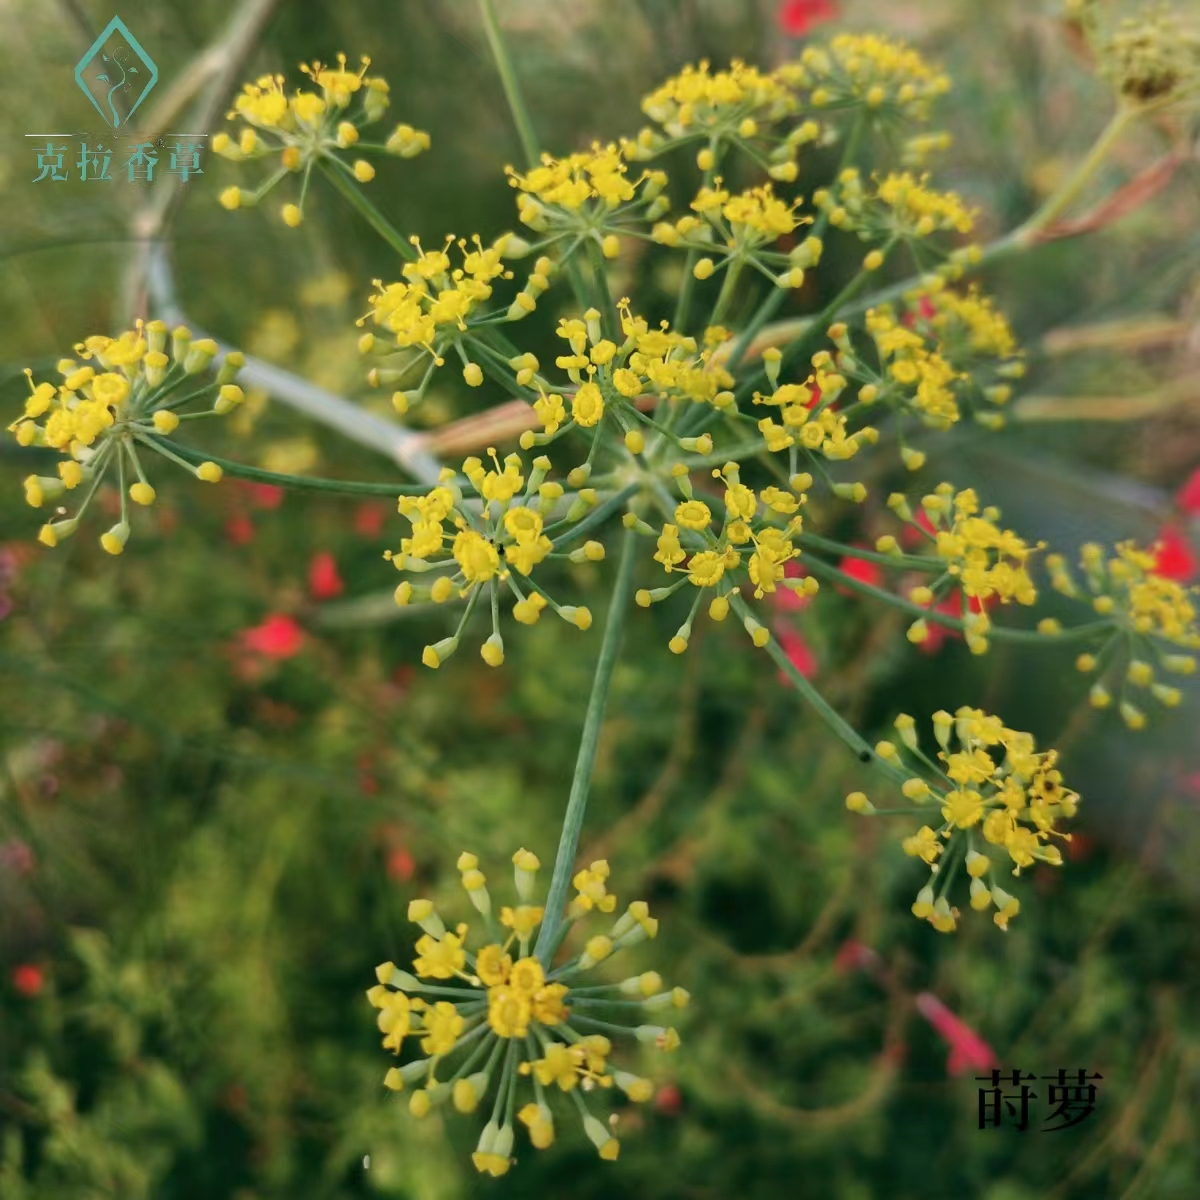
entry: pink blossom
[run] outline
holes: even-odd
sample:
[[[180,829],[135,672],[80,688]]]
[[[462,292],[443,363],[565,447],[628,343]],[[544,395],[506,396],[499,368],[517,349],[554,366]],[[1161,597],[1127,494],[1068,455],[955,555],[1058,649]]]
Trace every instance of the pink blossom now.
[[[225,527],[226,538],[234,545],[247,545],[255,540],[255,528],[249,517],[242,513],[236,513],[227,520]]]
[[[1181,582],[1187,582],[1195,576],[1197,569],[1197,559],[1191,543],[1175,524],[1167,524],[1160,531],[1155,546],[1156,558],[1155,570],[1159,575]]]
[[[792,664],[804,678],[811,679],[818,671],[818,662],[815,654],[801,633],[793,629],[784,626],[775,628],[775,635],[785,653]],[[787,682],[787,675],[780,671],[780,681]]]
[[[858,581],[869,585],[878,587],[883,582],[883,572],[880,566],[871,561],[854,557],[847,555],[842,558],[839,564],[839,569],[845,574]],[[852,594],[852,590],[842,585],[838,585],[838,590],[843,594]]]
[[[872,975],[876,974],[882,965],[878,954],[869,946],[855,939],[851,938],[843,942],[836,953],[833,964],[836,971],[844,973],[854,970],[859,970]]]
[[[354,521],[354,528],[356,533],[363,537],[371,539],[379,537],[382,531],[388,512],[387,506],[378,502],[368,501],[359,505],[355,512]]]
[[[318,601],[328,600],[336,597],[344,591],[344,584],[340,576],[336,562],[332,554],[326,550],[315,554],[309,564],[308,581],[310,594]]]
[[[35,997],[42,991],[44,984],[44,974],[40,967],[30,963],[25,963],[17,966],[13,969],[11,976],[12,985],[16,991],[24,997],[31,998]]]
[[[839,12],[838,6],[835,0],[782,0],[777,13],[778,25],[783,33],[792,37],[802,37],[818,24],[838,18]]]
[[[1176,503],[1183,512],[1190,515],[1200,513],[1200,468],[1195,468],[1176,494]]]
[[[952,1076],[962,1075],[969,1069],[983,1071],[999,1065],[994,1051],[974,1030],[948,1009],[936,996],[929,992],[920,992],[915,999],[916,1008],[929,1022],[950,1047],[950,1053],[947,1063],[947,1073]]]
[[[282,503],[285,495],[284,489],[276,485],[251,482],[247,486],[252,500],[257,507],[269,510],[277,509]]]
[[[269,658],[285,660],[300,652],[305,639],[304,631],[294,619],[286,614],[270,614],[260,625],[242,631],[238,639],[243,650]]]

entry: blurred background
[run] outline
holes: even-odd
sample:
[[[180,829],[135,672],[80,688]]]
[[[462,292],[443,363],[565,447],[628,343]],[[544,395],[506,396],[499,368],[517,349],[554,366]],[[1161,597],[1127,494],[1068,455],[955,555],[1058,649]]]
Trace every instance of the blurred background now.
[[[996,645],[980,660],[952,637],[914,648],[899,617],[831,588],[776,630],[833,703],[871,737],[897,714],[977,703],[1063,750],[1066,778],[1085,798],[1064,869],[1034,871],[1008,937],[977,919],[947,939],[907,913],[922,873],[896,844],[907,828],[847,815],[841,797],[869,780],[744,640],[702,631],[682,660],[664,652],[677,614],[636,611],[616,677],[581,854],[610,857],[620,897],[645,896],[663,923],[644,961],[694,993],[679,1054],[643,1063],[657,1084],[653,1102],[622,1114],[623,1156],[609,1165],[564,1121],[558,1144],[496,1181],[478,1179],[468,1161],[479,1123],[450,1116],[415,1122],[379,1082],[387,1065],[364,994],[376,963],[410,951],[409,899],[458,889],[453,862],[464,846],[500,868],[519,844],[552,861],[598,639],[549,619],[512,637],[500,672],[464,652],[433,677],[418,665],[422,645],[446,633],[440,614],[396,612],[384,552],[402,533],[393,506],[229,481],[210,489],[167,471],[119,562],[85,533],[49,553],[20,491],[33,459],[6,438],[0,451],[0,1189],[2,1200],[340,1200],[351,1197],[588,1196],[1183,1200],[1200,1194],[1200,784],[1195,693],[1140,734],[1089,708],[1070,651]],[[18,414],[26,365],[43,375],[79,339],[176,306],[191,323],[389,421],[387,397],[366,387],[354,343],[372,278],[397,278],[395,256],[317,180],[300,231],[280,224],[275,198],[254,212],[224,213],[216,193],[247,178],[215,158],[187,183],[38,182],[31,133],[98,130],[97,115],[70,78],[75,63],[112,16],[105,0],[4,0],[0,33],[16,68],[0,78],[0,404]],[[1095,194],[1141,178],[1145,201],[1088,236],[1051,242],[986,276],[1030,353],[1026,392],[1007,431],[940,436],[917,485],[975,485],[1018,531],[1070,554],[1085,540],[1167,537],[1177,578],[1194,576],[1200,430],[1200,188],[1193,117],[1142,125],[1118,145]],[[640,128],[640,96],[686,62],[740,56],[768,68],[841,27],[907,37],[950,71],[956,87],[935,121],[955,139],[937,174],[978,208],[984,239],[1016,226],[1108,121],[1113,100],[1058,1],[496,0],[544,147],[559,151]],[[164,132],[216,130],[240,81],[316,58],[367,53],[392,86],[390,118],[430,131],[431,153],[381,165],[370,194],[399,227],[429,239],[512,228],[516,213],[501,169],[520,155],[474,5],[467,0],[125,0],[119,14],[160,68],[140,124]],[[389,457],[259,391],[236,417],[195,444],[268,469],[368,479],[405,478]],[[1045,1076],[1081,1068],[1101,1074],[1096,1111],[1073,1130],[1044,1134],[1046,1082],[1030,1128],[979,1130],[977,1076],[996,1066]],[[641,255],[616,268],[651,316],[669,309],[679,263]],[[467,390],[450,372],[418,418],[439,425],[504,399],[493,386]],[[609,567],[565,567],[598,611]],[[868,505],[837,536],[872,542],[880,515]],[[548,348],[553,304],[521,331]],[[810,193],[830,165],[814,155],[797,188]],[[170,250],[155,283],[151,238]]]

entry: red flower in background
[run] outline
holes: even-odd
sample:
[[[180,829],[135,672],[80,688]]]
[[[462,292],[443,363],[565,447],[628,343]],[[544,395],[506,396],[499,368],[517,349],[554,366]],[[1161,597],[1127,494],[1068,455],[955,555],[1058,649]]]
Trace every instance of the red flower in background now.
[[[818,662],[815,654],[801,633],[785,626],[775,628],[775,636],[790,661],[804,678],[811,679],[818,671]],[[779,675],[782,682],[788,683],[788,676],[781,670]]]
[[[356,533],[362,537],[374,539],[380,536],[389,510],[386,505],[376,502],[364,502],[356,509],[354,519],[354,528]]]
[[[228,519],[225,526],[226,537],[234,545],[247,545],[254,541],[256,535],[254,526],[249,517],[241,513],[236,513]]]
[[[1160,575],[1181,582],[1186,582],[1192,579],[1197,570],[1197,560],[1190,542],[1180,529],[1175,524],[1168,524],[1161,529],[1157,538],[1155,571]]]
[[[412,881],[415,871],[415,862],[410,852],[402,846],[392,848],[388,853],[386,860],[386,868],[389,878],[402,882]]]
[[[657,1111],[664,1115],[673,1116],[679,1113],[682,1107],[683,1099],[680,1089],[675,1084],[667,1083],[660,1087],[654,1096],[654,1104]]]
[[[804,609],[810,602],[810,597],[804,594],[796,592],[790,587],[778,587],[772,596],[772,605],[777,612],[798,612]],[[807,571],[797,559],[791,559],[784,566],[784,576],[788,579],[800,578],[807,575]]]
[[[818,24],[835,19],[839,16],[839,8],[835,0],[783,0],[779,7],[777,15],[778,25],[783,33],[792,37],[802,37]]]
[[[269,658],[282,660],[292,657],[300,651],[305,639],[304,631],[293,618],[284,614],[271,614],[260,625],[243,630],[239,637],[239,643],[243,650]]]
[[[1200,468],[1196,468],[1191,474],[1176,494],[1176,503],[1183,512],[1190,515],[1200,513]]]
[[[246,486],[252,500],[256,507],[269,510],[277,509],[282,504],[285,494],[284,489],[276,485],[261,483],[248,483]]]
[[[872,561],[856,558],[848,555],[842,558],[839,564],[839,569],[845,574],[865,584],[878,587],[883,581],[883,572],[880,566]],[[843,594],[852,594],[852,590],[842,585],[838,585],[838,591]]]
[[[847,973],[852,970],[861,970],[870,975],[877,975],[882,965],[879,955],[869,946],[852,938],[842,943],[834,958],[834,969],[840,973]]]
[[[327,550],[314,555],[309,565],[308,580],[310,594],[316,600],[321,601],[335,598],[344,591],[344,584],[341,578],[333,555]]]
[[[23,996],[33,998],[40,994],[44,985],[44,976],[42,970],[34,964],[26,963],[16,966],[12,972],[11,979],[14,989]]]
[[[974,1030],[954,1014],[933,993],[921,992],[915,997],[915,1006],[947,1043],[951,1049],[947,1064],[947,1073],[952,1076],[962,1075],[967,1069],[985,1071],[999,1065],[994,1051]]]
[[[936,536],[937,531],[928,515],[923,508],[919,508],[914,516],[915,523],[918,528],[914,528],[912,524],[906,522],[899,535],[900,544],[909,549],[919,546],[924,550],[928,547],[928,540],[921,535],[918,529],[923,530],[932,536]]]

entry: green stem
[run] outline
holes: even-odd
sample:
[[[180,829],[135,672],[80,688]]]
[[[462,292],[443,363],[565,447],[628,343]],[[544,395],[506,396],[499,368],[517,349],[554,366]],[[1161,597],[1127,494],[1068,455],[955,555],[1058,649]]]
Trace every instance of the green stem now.
[[[732,350],[729,361],[726,365],[731,374],[735,374],[757,333],[779,309],[790,294],[791,289],[776,287],[760,306],[751,321],[739,336]],[[847,138],[835,177],[852,164],[866,128],[866,112],[860,112],[853,125]],[[828,213],[823,210],[813,232],[814,236],[823,237],[828,224]]]
[[[638,537],[634,530],[626,530],[622,536],[621,555],[580,742],[574,774],[545,908],[545,916],[534,951],[546,965],[564,919],[567,893],[587,805],[601,726],[605,711],[633,579]]]
[[[404,258],[410,261],[417,259],[416,251],[410,243],[388,220],[362,192],[359,187],[344,176],[339,169],[323,159],[319,159],[318,164],[322,172],[335,188],[384,240]]]
[[[724,318],[732,300],[734,291],[744,264],[740,259],[735,259],[729,265],[711,317],[709,321],[709,325],[719,325]]]
[[[593,277],[593,289],[599,304],[603,330],[606,336],[615,342],[620,343],[618,315],[612,297],[608,282],[607,269],[601,245],[593,238],[588,238],[586,243],[589,263]]]
[[[492,0],[479,0],[479,8],[489,48],[496,66],[527,163],[531,167],[539,165],[538,140],[534,131],[528,110],[524,102],[514,68],[498,24]]]
[[[967,629],[964,621],[933,609],[927,608],[856,578],[812,556],[805,555],[803,561],[813,575],[842,585],[919,618],[962,632]],[[1079,626],[1054,634],[1043,634],[1033,630],[1023,630],[991,625],[984,635],[990,640],[1046,644],[1061,643],[1087,639],[1113,627],[1111,621],[1098,621]]]
[[[853,299],[873,274],[865,269],[857,274],[804,329],[800,336],[787,347],[780,365],[781,372],[785,370],[825,333],[828,327],[838,316],[843,306]],[[739,400],[747,396],[754,390],[760,378],[765,380],[765,370],[760,368],[758,372],[746,379],[735,393]],[[885,254],[891,248],[889,244],[885,249]]]
[[[929,572],[939,572],[944,569],[945,564],[943,560],[928,556],[900,554],[888,554],[842,543],[815,534],[803,533],[796,538],[802,548],[808,548],[865,560],[896,569],[908,567]]]
[[[576,541],[585,533],[604,523],[612,515],[624,506],[630,498],[640,490],[640,484],[634,482],[603,501],[560,536],[556,537],[553,543],[557,551]]]
[[[430,490],[428,485],[344,481],[317,477],[272,472],[202,452],[149,433],[139,431],[138,438],[157,448],[170,451],[180,458],[195,465],[208,461],[216,464],[228,476],[299,490],[319,491],[349,495],[377,495],[381,496],[424,495]]]
[[[1122,105],[1117,109],[1083,161],[1069,179],[1014,233],[1023,247],[1037,241],[1040,235],[1074,202],[1101,165],[1126,128],[1137,115],[1136,110]]]
[[[688,250],[685,260],[683,275],[680,286],[680,291],[670,327],[677,332],[683,332],[688,318],[691,298],[695,283],[694,268],[699,256],[699,251],[693,247]],[[716,164],[702,175],[701,189],[711,187],[715,176]],[[710,142],[710,148],[715,154],[718,147]]]
[[[888,774],[902,782],[907,776],[878,756],[870,745],[841,715],[837,713],[791,660],[775,638],[771,637],[764,648],[789,679],[795,688],[825,722],[863,763],[872,763]],[[749,606],[735,590],[729,597],[735,612],[743,619],[752,615]]]

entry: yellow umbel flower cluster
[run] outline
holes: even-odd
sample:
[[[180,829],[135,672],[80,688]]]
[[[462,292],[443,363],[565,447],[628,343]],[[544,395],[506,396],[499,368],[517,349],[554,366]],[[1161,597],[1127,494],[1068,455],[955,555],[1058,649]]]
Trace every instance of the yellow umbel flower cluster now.
[[[587,1134],[603,1160],[616,1160],[621,1145],[609,1126],[591,1113],[582,1093],[618,1087],[632,1102],[646,1102],[654,1092],[650,1080],[610,1065],[614,1035],[669,1052],[679,1047],[678,1032],[649,1018],[686,1007],[689,997],[682,988],[666,989],[658,972],[647,971],[614,983],[588,984],[588,976],[600,963],[657,935],[657,924],[643,901],[633,901],[606,931],[586,939],[582,952],[553,967],[563,930],[547,945],[533,943],[546,913],[534,900],[539,860],[523,848],[513,856],[517,905],[495,909],[476,855],[464,852],[458,860],[463,886],[486,927],[486,944],[469,952],[467,924],[449,930],[429,899],[413,900],[408,917],[422,929],[411,974],[389,962],[377,967],[378,984],[367,991],[387,1050],[400,1055],[408,1042],[419,1042],[421,1056],[387,1071],[383,1085],[395,1093],[422,1082],[410,1095],[408,1109],[418,1119],[448,1102],[460,1113],[474,1113],[495,1087],[495,1101],[472,1158],[476,1170],[496,1177],[505,1174],[513,1161],[514,1119],[524,1126],[535,1149],[548,1148],[556,1136],[550,1099],[557,1093],[569,1093]],[[576,894],[565,915],[570,924],[592,913],[613,913],[617,900],[608,890],[609,863],[600,859],[578,873],[573,881]],[[461,1056],[451,1076],[439,1080],[440,1068],[453,1056]],[[530,1099],[518,1107],[522,1090]]]
[[[769,182],[733,195],[722,187],[723,180],[717,177],[711,186],[702,186],[690,206],[693,211],[675,221],[658,222],[651,231],[651,238],[659,244],[702,252],[692,271],[698,279],[707,279],[727,268],[739,269],[748,263],[779,287],[800,287],[805,280],[802,265],[814,265],[820,254],[820,239],[810,239],[803,254],[777,252],[766,249],[812,219],[796,216],[799,198],[789,203],[777,195]]]
[[[727,70],[712,72],[708,61],[686,66],[679,74],[670,78],[643,99],[642,110],[672,137],[681,138],[698,133],[710,138],[722,132],[754,137],[758,123],[778,121],[796,110],[796,100],[789,86],[776,74],[765,74],[735,58]]]
[[[879,382],[869,379],[866,386],[874,386],[879,390],[871,395],[873,400],[890,401],[909,411],[931,428],[945,430],[961,418],[954,385],[963,377],[936,347],[931,349],[925,338],[909,324],[900,322],[890,305],[867,311],[865,322],[876,348],[882,372]]]
[[[219,482],[222,468],[208,460],[193,465],[169,449],[166,440],[180,425],[179,410],[194,401],[211,401],[211,408],[192,411],[191,416],[226,415],[244,401],[244,391],[233,381],[244,360],[237,352],[227,355],[213,382],[179,395],[181,387],[207,371],[219,348],[209,339],[194,340],[189,330],[181,326],[170,332],[162,321],[142,322],[115,338],[96,334],[75,347],[75,356],[56,364],[63,381],[34,383],[32,371],[25,370],[31,391],[22,415],[9,428],[21,446],[45,446],[63,453],[57,476],[30,475],[24,481],[26,502],[39,509],[82,487],[82,500],[73,516],[60,507],[58,518],[43,525],[38,539],[50,548],[73,533],[102,483],[115,470],[121,495],[121,519],[100,537],[101,546],[111,555],[121,554],[130,534],[128,499],[140,505],[153,505],[156,495],[143,470],[137,449],[152,450],[206,482]]]
[[[1116,696],[1118,710],[1127,727],[1140,731],[1147,723],[1146,711],[1131,695],[1130,688],[1147,692],[1155,701],[1168,708],[1177,706],[1183,697],[1180,689],[1157,680],[1157,670],[1181,676],[1194,673],[1200,644],[1200,630],[1197,626],[1197,591],[1156,572],[1157,554],[1130,541],[1119,543],[1110,557],[1099,544],[1087,543],[1080,550],[1080,565],[1084,580],[1082,589],[1061,554],[1047,555],[1046,564],[1053,588],[1072,598],[1087,599],[1095,611],[1106,619],[1107,640],[1094,652],[1082,653],[1075,662],[1080,671],[1097,676],[1088,696],[1093,708],[1109,708]],[[1187,653],[1172,653],[1161,644],[1181,649]]]
[[[948,894],[960,866],[966,866],[971,907],[979,912],[994,908],[993,920],[1003,931],[1020,909],[1020,901],[989,879],[998,852],[1013,866],[1013,876],[1038,861],[1060,867],[1063,854],[1050,838],[1070,839],[1056,828],[1060,821],[1075,816],[1080,796],[1064,786],[1055,751],[1037,752],[1033,736],[1006,728],[999,718],[964,705],[952,716],[946,710],[933,713],[932,724],[939,749],[936,763],[921,752],[914,719],[903,713],[894,722],[901,743],[918,766],[912,770],[895,744],[884,740],[875,746],[876,753],[896,770],[912,771],[901,785],[902,794],[915,805],[913,813],[938,807],[942,822],[924,825],[901,842],[905,854],[922,859],[930,868],[931,879],[919,892],[911,911],[940,932],[953,932],[960,914]],[[847,796],[848,809],[870,815],[876,809],[862,792]]]
[[[510,166],[505,168],[510,183],[517,191],[518,215],[523,224],[546,237],[541,244],[546,247],[565,237],[578,237],[595,241],[606,258],[617,257],[621,234],[635,231],[640,221],[653,220],[666,211],[670,203],[663,193],[668,179],[662,170],[644,171],[636,178],[630,178],[625,153],[615,144],[602,145],[594,143],[590,150],[559,158],[543,153],[541,164],[522,175]]]
[[[839,229],[857,231],[864,240],[885,242],[921,240],[939,232],[970,233],[974,226],[973,216],[956,193],[938,191],[929,187],[927,175],[918,177],[909,172],[891,172],[867,188],[857,168],[849,167],[841,171],[833,188],[818,189],[813,196],[813,203],[827,214],[829,223]]]
[[[987,610],[992,603],[1031,605],[1037,601],[1037,590],[1027,568],[1029,556],[1043,544],[1029,545],[1014,532],[1000,527],[1000,510],[994,506],[981,507],[974,489],[955,490],[950,483],[943,483],[921,500],[924,522],[915,521],[904,497],[897,493],[888,498],[889,507],[933,544],[935,555],[946,565],[943,574],[931,586],[914,589],[909,598],[926,607],[936,605],[956,588],[961,596],[965,638],[972,653],[985,654],[989,647],[987,635],[991,625]],[[928,635],[924,620],[917,621],[909,632],[910,641],[921,642]]]
[[[682,439],[670,431],[679,404],[705,404],[721,410],[733,405],[732,376],[715,361],[712,346],[700,349],[695,339],[672,331],[666,322],[653,330],[645,319],[634,315],[626,298],[617,303],[621,342],[605,336],[600,311],[588,308],[581,318],[561,319],[556,331],[568,351],[556,357],[554,364],[568,376],[569,384],[556,384],[541,373],[538,359],[530,353],[511,360],[509,365],[520,372],[518,378],[536,388],[539,396],[533,407],[542,432],[526,431],[520,441],[524,448],[548,444],[575,428],[590,438],[591,450],[587,462],[570,473],[569,481],[577,486],[588,479],[605,431],[617,435],[631,454],[642,454],[648,434],[658,431],[670,444],[685,451],[707,453],[713,443],[710,435]],[[641,397],[667,402],[666,424],[660,424],[642,412],[637,403]]]
[[[234,162],[278,157],[278,166],[256,190],[229,187],[220,193],[219,202],[230,211],[255,205],[288,174],[304,173],[299,201],[286,203],[280,211],[285,224],[294,228],[302,223],[304,196],[313,166],[320,161],[358,183],[370,182],[376,170],[365,157],[349,163],[339,154],[360,144],[361,130],[381,119],[389,104],[389,86],[383,78],[365,76],[370,59],[363,55],[359,71],[348,71],[345,54],[339,54],[337,65],[301,64],[300,69],[320,91],[298,89],[289,97],[284,91],[284,75],[267,75],[244,85],[226,119],[244,121],[236,140],[223,131],[213,138],[212,151]],[[362,145],[361,153],[383,152],[408,159],[429,148],[430,135],[401,123],[382,147]],[[350,111],[356,95],[361,103]]]
[[[759,420],[757,424],[768,451],[778,452],[798,447],[811,457],[819,454],[832,461],[844,461],[855,456],[864,444],[872,444],[878,439],[878,430],[868,425],[852,433],[847,428],[847,413],[834,408],[847,385],[847,380],[836,368],[827,350],[813,356],[814,371],[803,384],[782,384],[769,395],[755,393],[754,404],[778,407],[782,424],[767,416]]]
[[[491,298],[493,280],[513,277],[502,261],[513,240],[512,234],[502,234],[486,249],[477,233],[469,241],[448,235],[441,249],[424,250],[416,237],[409,239],[416,252],[415,259],[402,267],[403,280],[386,284],[374,279],[374,293],[369,297],[370,310],[356,322],[361,329],[368,321],[390,336],[390,341],[369,330],[359,338],[359,351],[379,361],[367,375],[372,386],[400,384],[424,367],[418,388],[393,392],[393,406],[402,414],[423,397],[436,367],[444,365],[444,356],[452,347],[462,360],[464,380],[472,386],[479,386],[484,379],[482,368],[472,360],[465,339],[479,306]],[[538,268],[552,270],[548,260]]]
[[[677,573],[681,578],[669,587],[638,591],[636,600],[643,608],[666,599],[689,584],[697,590],[688,618],[668,644],[675,654],[686,651],[701,602],[709,594],[708,614],[714,621],[724,621],[740,586],[748,582],[758,600],[784,586],[811,596],[817,589],[816,580],[785,577],[786,564],[801,553],[793,540],[803,527],[801,510],[813,481],[810,475],[793,475],[788,489],[770,486],[757,493],[741,482],[737,463],[729,463],[712,475],[724,484],[723,496],[697,499],[685,468],[676,468],[675,481],[684,500],[663,513],[671,518],[658,531],[631,514],[625,519],[628,526],[656,539],[655,559],[667,573]],[[770,638],[768,628],[746,612],[741,621],[756,646],[764,647]],[[723,509],[723,519],[717,524],[712,506]]]
[[[490,597],[493,632],[481,647],[481,657],[492,667],[504,662],[504,647],[499,628],[499,604],[504,587],[515,598],[511,613],[520,624],[533,625],[547,606],[582,631],[591,627],[592,615],[587,607],[560,605],[530,577],[535,567],[572,539],[569,526],[583,518],[596,503],[596,494],[586,489],[577,494],[555,527],[569,527],[555,543],[546,533],[546,518],[555,512],[564,498],[563,485],[546,479],[552,465],[547,457],[535,458],[527,475],[520,456],[512,453],[501,464],[494,449],[489,449],[493,470],[477,457],[466,459],[461,470],[482,506],[466,501],[455,471],[444,468],[440,483],[425,496],[399,498],[398,511],[411,522],[411,536],[403,539],[399,551],[384,554],[400,572],[413,573],[444,571],[431,584],[416,587],[406,579],[395,590],[395,603],[404,607],[416,599],[442,604],[454,598],[468,601],[455,634],[424,648],[424,665],[437,669],[458,647],[463,630],[484,590]],[[603,560],[605,550],[600,542],[589,541],[572,552],[559,551],[558,557],[578,562]]]
[[[871,34],[843,34],[834,38],[828,47],[809,46],[802,52],[799,63],[781,69],[780,76],[795,88],[809,90],[811,103],[815,108],[834,109],[862,106],[877,113],[921,122],[927,118],[931,102],[949,91],[951,85],[948,76],[929,65],[919,53],[902,42]]]
[[[1000,408],[1012,397],[1011,381],[1025,372],[1008,322],[976,288],[962,295],[947,287],[939,276],[925,287],[906,294],[901,312],[889,304],[867,310],[864,324],[873,341],[879,370],[855,354],[847,334],[832,336],[840,348],[839,367],[863,386],[858,398],[868,404],[885,404],[915,416],[926,427],[945,430],[961,419],[964,400],[975,420],[992,429],[1004,424]],[[924,464],[923,454],[902,451],[911,470]]]

